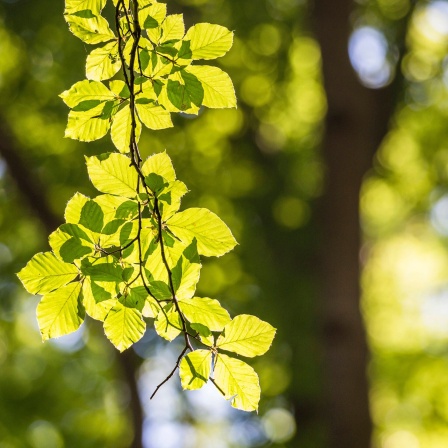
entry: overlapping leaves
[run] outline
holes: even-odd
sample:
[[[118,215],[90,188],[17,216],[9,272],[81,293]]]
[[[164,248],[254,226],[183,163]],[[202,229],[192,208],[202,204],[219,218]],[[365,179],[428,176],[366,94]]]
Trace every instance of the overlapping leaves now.
[[[112,141],[119,151],[125,153],[129,151],[130,137],[132,126],[132,113],[130,109],[129,90],[125,88],[123,82],[111,81],[108,87],[102,82],[114,77],[122,66],[121,55],[129,69],[135,72],[135,100],[136,141],[139,137],[142,124],[153,130],[173,127],[170,113],[177,112],[197,114],[202,105],[211,108],[227,108],[236,107],[234,87],[229,76],[217,67],[205,65],[193,65],[194,61],[215,59],[226,54],[233,44],[233,33],[224,27],[207,23],[195,24],[186,33],[182,14],[167,15],[166,5],[152,0],[139,1],[138,18],[143,34],[138,39],[137,56],[131,68],[131,53],[135,43],[134,25],[129,2],[114,1],[119,11],[120,27],[115,34],[101,13],[107,0],[66,0],[65,17],[73,34],[87,44],[101,44],[87,56],[86,71],[87,80],[79,82],[60,95],[71,109],[65,136],[83,141],[92,141],[101,138],[111,131]]]
[[[87,44],[100,44],[87,56],[86,73],[88,79],[77,83],[60,95],[70,109],[66,137],[87,141],[99,139],[110,130],[113,143],[120,152],[86,158],[89,179],[101,194],[92,199],[78,193],[71,198],[65,209],[65,223],[49,236],[51,251],[35,255],[18,275],[28,292],[43,295],[37,309],[37,317],[43,340],[65,335],[78,329],[86,315],[103,322],[105,334],[121,352],[142,338],[148,324],[152,323],[159,336],[171,342],[183,332],[189,352],[178,364],[183,389],[200,389],[210,379],[235,408],[250,411],[258,409],[260,390],[257,374],[248,364],[223,352],[249,357],[262,355],[268,350],[275,335],[275,328],[254,316],[240,315],[233,319],[217,300],[195,296],[201,268],[200,256],[222,256],[237,245],[233,235],[221,219],[209,210],[196,208],[179,211],[182,198],[188,191],[184,183],[177,179],[172,163],[166,153],[155,154],[142,163],[135,149],[144,125],[151,129],[162,129],[172,126],[170,112],[197,113],[202,105],[213,108],[236,107],[233,85],[228,75],[216,67],[192,64],[195,60],[221,58],[233,44],[233,33],[221,26],[204,23],[194,25],[186,33],[182,15],[167,15],[166,5],[153,0],[139,0],[138,6],[131,0],[113,0],[117,13],[118,28],[115,34],[101,13],[108,0],[66,0],[65,17],[72,32]],[[110,80],[107,86],[102,82],[115,76],[122,69],[129,70],[124,80]],[[144,32],[141,36],[133,30],[137,21]],[[194,350],[189,340],[203,348]]]

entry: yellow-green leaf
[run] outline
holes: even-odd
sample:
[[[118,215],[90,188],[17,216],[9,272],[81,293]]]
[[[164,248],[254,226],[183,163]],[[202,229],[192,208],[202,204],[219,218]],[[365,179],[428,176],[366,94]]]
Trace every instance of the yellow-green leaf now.
[[[232,321],[224,327],[223,334],[218,338],[217,347],[226,350],[231,351],[243,356],[252,357],[262,355],[267,352],[271,345],[276,333],[276,329],[268,323],[261,320],[255,316],[247,315],[240,315],[235,317]]]
[[[83,304],[88,315],[94,319],[104,321],[110,310],[115,306],[118,301],[116,297],[116,284],[109,282],[92,282],[91,278],[87,276],[84,278],[82,290],[83,298]]]
[[[182,312],[190,323],[198,323],[204,325],[213,331],[222,331],[226,324],[228,324],[231,320],[229,313],[222,307],[218,301],[214,299],[194,297],[190,299],[183,299],[179,301],[179,306]]]
[[[68,123],[64,135],[65,137],[87,142],[93,141],[101,138],[106,135],[110,127],[110,119],[108,114],[104,114],[105,105],[102,103],[87,111],[82,111],[70,110],[68,117]]]
[[[237,243],[230,230],[220,218],[209,210],[201,208],[190,208],[171,217],[167,222],[168,227],[179,239],[188,244],[195,238],[197,239],[199,254],[207,256],[219,256],[223,255],[234,248]]]
[[[138,177],[136,170],[130,166],[130,159],[123,154],[109,153],[100,156],[86,157],[87,165],[89,176],[94,186],[101,192],[129,198],[134,198],[137,194],[136,192]]]
[[[94,15],[98,15],[104,7],[106,3],[106,0],[65,0],[65,13],[71,14],[75,13],[79,11],[83,11],[90,10]]]
[[[212,355],[210,350],[196,350],[184,357],[180,363],[179,372],[182,386],[184,390],[196,390],[202,388],[207,382],[210,376]]]
[[[130,152],[130,144],[132,129],[132,119],[130,106],[128,104],[114,116],[111,131],[111,135],[112,141],[118,150],[122,153],[126,153]],[[136,143],[138,143],[141,133],[142,125],[136,114],[135,117],[135,135]]]
[[[192,65],[185,69],[188,72],[194,75],[201,83],[204,90],[204,96],[202,104],[207,107],[212,108],[231,108],[236,107],[236,99],[234,87],[229,75],[217,67],[200,65]]]
[[[76,14],[66,14],[65,19],[69,25],[70,31],[84,42],[90,44],[96,44],[109,41],[116,38],[106,19],[101,16],[97,16],[93,14],[74,15]]]
[[[233,33],[223,26],[206,23],[200,23],[191,27],[183,39],[190,42],[191,59],[214,59],[222,56],[226,54],[233,44]]]
[[[43,341],[65,335],[77,330],[83,321],[85,313],[83,308],[78,299],[81,291],[81,283],[71,283],[45,295],[44,295],[37,308],[37,317]]]
[[[232,407],[249,412],[258,410],[258,405],[260,398],[260,388],[258,376],[252,367],[242,361],[223,354],[218,354],[215,361],[214,374],[214,381],[224,394],[225,398],[231,401]]]
[[[108,43],[102,47],[94,49],[88,56],[86,62],[86,77],[90,80],[100,81],[109,79],[115,75],[121,68],[121,63],[118,51],[118,43],[115,41]]]
[[[165,151],[164,152],[152,155],[146,160],[142,166],[142,172],[146,178],[151,172],[157,174],[165,179],[169,182],[172,182],[176,180],[175,170],[174,169],[170,158]]]
[[[136,308],[132,307],[125,300],[123,304],[120,300],[109,312],[104,322],[104,329],[105,333],[108,338],[121,353],[143,337],[146,328],[146,324],[142,317],[141,311]]]
[[[176,310],[174,306],[168,306],[163,310],[161,310],[158,314],[156,319],[154,323],[156,332],[158,333],[158,335],[169,341],[173,340],[181,333],[182,329],[182,323],[179,315]]]
[[[75,265],[61,261],[51,252],[37,253],[21,271],[17,274],[27,291],[32,294],[44,294],[63,286],[75,279],[79,272]]]
[[[110,90],[101,82],[88,80],[84,80],[74,84],[71,88],[65,91],[59,95],[68,107],[73,108],[81,104],[86,107],[82,107],[83,111],[89,110],[101,103],[108,101],[113,101],[116,97],[114,93]]]
[[[169,128],[173,126],[170,113],[166,110],[152,101],[150,101],[142,97],[139,97],[136,102],[136,107],[139,117],[143,123],[150,129],[156,130]]]

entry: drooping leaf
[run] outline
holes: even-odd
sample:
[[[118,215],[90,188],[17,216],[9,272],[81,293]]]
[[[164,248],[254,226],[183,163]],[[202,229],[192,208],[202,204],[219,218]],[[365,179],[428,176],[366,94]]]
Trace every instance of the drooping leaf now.
[[[172,270],[172,279],[177,299],[188,299],[192,297],[196,289],[196,286],[199,280],[201,266],[199,256],[197,250],[197,245],[196,240],[193,240],[191,244],[184,250],[176,265]]]
[[[196,237],[198,244],[198,253],[207,256],[219,256],[223,255],[235,247],[236,242],[230,230],[219,217],[207,209],[199,208],[190,208],[171,217],[167,222],[169,229],[180,239],[186,243],[190,242]]]
[[[189,48],[191,52],[191,59],[214,59],[225,55],[232,46],[233,42],[233,33],[223,26],[206,23],[200,23],[191,27],[186,34],[184,39],[190,42]]]
[[[84,42],[88,44],[96,44],[109,41],[116,38],[106,19],[101,16],[97,16],[89,11],[85,14],[79,13],[69,14],[65,14],[65,19],[69,25],[70,31]]]
[[[88,142],[100,139],[106,135],[110,127],[110,113],[113,106],[112,101],[107,103],[101,103],[87,111],[70,110],[68,117],[68,121],[64,136],[70,138],[82,141]]]
[[[71,283],[45,295],[44,295],[37,308],[37,317],[43,341],[53,338],[65,335],[77,330],[84,320],[85,312],[79,300],[79,296],[81,291],[81,282]]]
[[[83,304],[88,315],[94,319],[104,321],[104,320],[109,312],[116,304],[118,300],[116,297],[116,285],[108,282],[98,282],[92,281],[90,277],[85,277],[82,288]]]
[[[211,108],[231,108],[236,107],[236,99],[234,87],[229,75],[217,67],[200,65],[191,65],[185,70],[195,76],[201,83],[204,91],[204,95],[202,103],[205,106]]]
[[[215,360],[214,375],[215,382],[224,393],[227,400],[231,400],[232,407],[249,412],[258,410],[258,405],[260,397],[260,389],[258,376],[251,366],[242,361],[223,354],[218,354]]]
[[[61,261],[51,252],[37,253],[21,271],[17,274],[27,291],[32,294],[45,294],[63,286],[75,279],[79,272],[75,265]]]
[[[183,299],[178,302],[182,312],[190,323],[198,323],[204,325],[213,331],[222,331],[223,329],[231,320],[229,313],[223,308],[217,300],[206,298],[195,297],[190,299]]]
[[[267,323],[254,316],[248,315],[238,315],[228,324],[224,328],[223,334],[217,339],[217,347],[226,350],[231,351],[243,356],[252,357],[262,355],[267,352],[271,345],[276,333],[276,329]]]
[[[118,50],[118,44],[116,41],[112,41],[102,47],[94,49],[88,56],[86,62],[86,79],[98,81],[110,79],[112,77],[121,69],[121,62]]]
[[[72,14],[81,11],[90,10],[94,15],[98,15],[105,6],[107,0],[65,0],[65,13]]]
[[[121,353],[143,337],[146,328],[146,324],[144,321],[140,310],[132,306],[128,299],[124,299],[117,302],[117,303],[109,312],[104,322],[104,329],[105,333],[108,338]]]
[[[152,101],[149,101],[142,97],[139,97],[136,101],[136,107],[140,120],[150,129],[156,130],[169,128],[173,126],[170,113],[166,110]]]
[[[184,357],[180,364],[179,373],[183,390],[196,390],[202,388],[207,382],[210,376],[212,355],[211,350],[196,350]]]
[[[63,100],[65,104],[71,108],[73,108],[83,103],[95,104],[95,105],[109,101],[114,100],[115,96],[113,92],[106,87],[103,83],[95,81],[84,80],[74,84],[71,88],[65,91],[59,95]],[[84,110],[88,110],[85,107]]]
[[[156,319],[154,323],[157,334],[167,340],[170,341],[174,340],[182,331],[182,323],[179,315],[173,305],[169,305],[159,312]]]
[[[54,253],[62,260],[67,263],[71,263],[94,253],[94,243],[86,232],[82,228],[81,226],[73,224],[63,224],[54,232],[50,235],[49,240],[50,245]]]
[[[175,170],[174,169],[170,158],[165,151],[151,156],[146,160],[142,166],[142,173],[146,176],[152,173],[157,174],[166,179],[167,181],[172,182],[176,180]]]
[[[133,198],[137,195],[136,190],[138,179],[137,172],[130,165],[130,159],[124,155],[113,153],[107,153],[100,156],[86,157],[87,165],[89,176],[94,186],[101,192],[129,198]]]
[[[127,105],[114,116],[111,131],[111,135],[112,141],[118,150],[122,153],[130,153],[130,146],[132,130],[132,117],[129,105]],[[141,123],[137,115],[135,113],[135,142],[138,143],[142,128]]]

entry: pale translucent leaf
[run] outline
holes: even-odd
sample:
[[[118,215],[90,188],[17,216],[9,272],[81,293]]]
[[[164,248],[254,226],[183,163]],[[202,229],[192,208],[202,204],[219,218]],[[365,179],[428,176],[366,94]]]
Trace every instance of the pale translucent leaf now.
[[[179,372],[182,386],[184,390],[196,390],[202,388],[207,382],[210,376],[212,355],[211,351],[207,350],[195,350],[184,357],[180,363]]]
[[[68,334],[77,330],[83,321],[85,314],[84,310],[78,299],[81,291],[81,283],[71,283],[45,295],[37,306],[37,317],[43,341],[53,338],[59,337]]]
[[[27,291],[32,294],[44,294],[63,286],[75,279],[79,272],[75,265],[61,261],[51,252],[37,253],[21,271],[17,274]]]
[[[104,330],[106,335],[116,348],[121,352],[130,347],[134,343],[141,339],[145,333],[146,325],[142,317],[141,311],[136,308],[127,306],[126,301],[123,303],[119,301],[109,312],[104,322]]]
[[[102,47],[94,49],[88,56],[86,62],[86,77],[90,80],[100,81],[109,79],[115,75],[121,68],[121,63],[118,51],[118,43],[115,41],[108,43]]]
[[[184,38],[186,41],[190,41],[191,59],[214,59],[225,55],[232,46],[233,42],[233,33],[223,26],[206,23],[199,23],[190,28]]]
[[[77,106],[81,103],[87,103],[95,105],[95,101],[99,104],[107,101],[111,101],[115,99],[115,94],[102,83],[97,81],[84,80],[74,84],[71,88],[65,91],[59,95],[68,107],[73,108]],[[84,110],[88,110],[86,107]]]
[[[118,150],[122,153],[130,153],[130,144],[132,128],[132,119],[130,106],[127,105],[114,116],[111,131],[111,135],[112,141]],[[136,114],[135,117],[135,125],[136,123],[135,133],[136,143],[138,143],[141,133],[142,125]]]
[[[134,198],[137,194],[136,187],[137,189],[138,176],[136,170],[130,166],[130,159],[123,154],[109,153],[100,156],[86,157],[87,165],[89,176],[94,186],[101,192],[129,198]]]
[[[159,199],[162,210],[162,216],[163,222],[167,220],[175,213],[180,209],[181,199],[189,190],[183,182],[177,180],[169,183],[159,194]]]
[[[49,236],[49,243],[54,253],[62,260],[67,263],[71,263],[94,253],[94,243],[88,234],[87,228],[84,230],[81,225],[69,224],[64,224]]]
[[[191,242],[195,237],[197,240],[199,254],[207,256],[219,256],[223,255],[234,248],[237,243],[230,230],[219,217],[207,209],[199,208],[190,208],[171,217],[167,222],[169,229],[181,240],[186,243]]]
[[[197,252],[197,247],[196,240],[193,241],[183,252],[175,267],[171,269],[172,273],[172,278],[176,295],[179,300],[191,298],[194,294],[200,275],[201,266],[199,256]]]
[[[169,341],[173,340],[181,333],[182,329],[182,323],[179,315],[176,310],[174,306],[168,306],[163,310],[161,310],[158,314],[156,319],[154,323],[155,329],[158,335]]]
[[[200,65],[192,65],[185,69],[195,76],[201,83],[204,90],[204,96],[202,104],[210,108],[229,108],[236,107],[236,99],[234,87],[229,75],[217,67]]]
[[[229,324],[225,326],[223,333],[218,339],[217,343],[217,347],[225,350],[234,352],[242,356],[251,357],[262,355],[267,352],[271,345],[276,333],[276,329],[267,323],[254,316],[248,315],[238,315]]]
[[[101,16],[92,15],[83,17],[78,15],[68,14],[64,16],[69,26],[70,30],[73,34],[84,42],[90,44],[96,44],[109,41],[116,38],[106,19]]]
[[[104,320],[109,312],[116,304],[118,300],[116,297],[116,288],[115,284],[104,282],[92,282],[90,277],[85,277],[83,283],[82,291],[83,297],[83,304],[88,315],[94,319],[104,321]]]
[[[90,10],[94,15],[98,15],[105,6],[107,0],[65,0],[65,13],[72,14],[81,11]]]
[[[110,119],[108,114],[104,114],[105,104],[100,104],[95,107],[87,111],[80,111],[70,110],[68,117],[68,123],[64,135],[65,137],[87,142],[97,140],[106,135],[110,127]]]
[[[190,299],[183,299],[179,301],[179,305],[183,314],[190,323],[198,323],[204,325],[213,331],[222,331],[225,325],[229,323],[231,320],[229,313],[223,308],[217,300],[206,298],[195,297]]]
[[[147,159],[142,166],[142,173],[147,177],[150,173],[154,173],[159,175],[168,181],[172,182],[176,180],[175,170],[174,169],[170,158],[166,152],[164,152],[152,155]]]
[[[172,40],[178,40],[182,39],[185,33],[185,27],[183,18],[183,14],[176,14],[174,15],[168,15],[163,23],[161,27],[161,36],[160,41],[161,43],[166,42]]]
[[[233,407],[248,412],[258,410],[258,405],[260,398],[260,388],[258,376],[251,366],[238,359],[232,358],[223,354],[218,354],[215,360],[214,373],[214,379],[217,385],[224,394],[226,399],[231,401]]]
[[[150,129],[156,130],[169,128],[173,126],[172,120],[169,112],[153,102],[149,102],[144,100],[141,96],[136,103],[136,107],[139,117],[143,123]]]

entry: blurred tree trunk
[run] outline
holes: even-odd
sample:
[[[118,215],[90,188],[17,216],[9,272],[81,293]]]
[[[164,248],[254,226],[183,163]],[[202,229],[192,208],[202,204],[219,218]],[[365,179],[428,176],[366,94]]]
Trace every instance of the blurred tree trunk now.
[[[321,236],[321,310],[324,344],[325,391],[324,404],[328,421],[330,448],[369,448],[372,427],[369,409],[367,372],[368,351],[362,317],[360,311],[360,267],[359,256],[360,244],[359,201],[361,182],[371,164],[375,150],[386,132],[393,109],[393,86],[381,91],[367,89],[360,84],[351,66],[347,49],[348,39],[351,31],[350,16],[355,3],[351,0],[316,0],[314,13],[316,34],[321,47],[323,66],[324,83],[327,94],[328,110],[322,153],[326,167],[326,189],[320,208]]]

